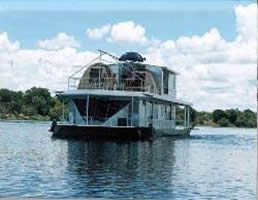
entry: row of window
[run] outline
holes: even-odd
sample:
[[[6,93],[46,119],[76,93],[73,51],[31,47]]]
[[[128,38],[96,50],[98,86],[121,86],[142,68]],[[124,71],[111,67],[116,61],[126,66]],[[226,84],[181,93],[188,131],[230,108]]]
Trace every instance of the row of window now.
[[[160,119],[171,120],[175,118],[175,106],[167,104],[161,104],[155,103],[154,102],[153,107],[151,102],[147,102],[143,101],[143,104],[146,104],[146,109],[147,113],[149,116],[153,115],[153,119]]]

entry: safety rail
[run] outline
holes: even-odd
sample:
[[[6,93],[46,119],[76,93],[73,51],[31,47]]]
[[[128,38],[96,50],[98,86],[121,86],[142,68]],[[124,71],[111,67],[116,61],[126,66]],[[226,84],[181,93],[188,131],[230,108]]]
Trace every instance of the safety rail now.
[[[171,129],[175,128],[175,120],[170,120],[158,119],[154,119],[153,122],[153,127],[160,129]]]
[[[145,85],[144,82],[145,81],[137,80],[140,81],[140,86],[136,86],[130,85],[134,80],[130,78],[124,79],[123,79],[121,84],[119,86],[114,78],[110,77],[105,77],[100,80],[97,78],[81,78],[83,79],[77,78],[71,78],[69,82],[69,89],[73,88],[76,89],[93,89],[112,90],[132,91],[135,91],[148,92],[155,93],[154,88],[149,85]],[[159,87],[158,90],[159,92]]]
[[[154,119],[153,122],[153,126],[157,128],[174,129],[172,128],[180,129],[189,128],[190,124],[189,125],[188,127],[184,120],[170,120],[158,119]]]
[[[81,118],[74,118],[73,121],[67,121],[63,120],[58,122],[58,124],[67,125],[81,125],[98,126],[107,126],[111,127],[118,126],[118,121],[117,119],[105,118],[86,117],[82,117],[83,121],[80,121]],[[131,124],[132,118],[126,118],[126,124],[122,126],[130,127],[132,126]]]
[[[118,126],[118,121],[117,119],[107,118],[102,118],[88,117],[88,118],[84,116],[83,118],[82,116],[83,121],[80,121],[81,118],[74,118],[73,120],[67,121],[69,120],[64,120],[58,121],[58,124],[69,125],[75,125],[73,124],[80,125],[101,126],[108,126],[112,127],[114,126]],[[180,129],[189,128],[193,125],[192,124],[191,122],[188,126],[186,125],[184,120],[171,120],[157,119],[153,119],[153,127],[160,128],[171,129],[175,129],[173,128]],[[123,126],[131,127],[133,126],[132,123],[132,118],[125,118],[126,120],[126,125]]]
[[[176,120],[176,121],[175,125],[178,126],[183,126],[184,128],[185,124],[185,121],[183,120]]]

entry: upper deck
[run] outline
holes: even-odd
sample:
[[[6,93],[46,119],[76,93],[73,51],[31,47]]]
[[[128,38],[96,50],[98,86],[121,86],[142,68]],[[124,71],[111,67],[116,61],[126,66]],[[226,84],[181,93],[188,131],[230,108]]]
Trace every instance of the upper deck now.
[[[104,51],[100,51],[100,56],[95,59],[89,64],[84,66],[79,70],[70,76],[68,80],[68,91],[75,90],[92,90],[111,91],[142,92],[146,92],[151,93],[157,95],[167,96],[171,98],[176,99],[176,77],[177,73],[171,70],[166,67],[147,64],[142,61],[146,60],[136,53],[129,53],[123,55],[119,58],[112,55]],[[107,56],[109,59],[108,61]]]

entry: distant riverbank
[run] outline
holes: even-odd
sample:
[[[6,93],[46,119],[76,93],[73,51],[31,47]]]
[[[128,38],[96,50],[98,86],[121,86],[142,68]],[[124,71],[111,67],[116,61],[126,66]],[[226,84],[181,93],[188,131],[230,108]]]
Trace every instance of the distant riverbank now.
[[[215,127],[231,127],[252,128],[256,128],[257,126],[257,113],[252,111],[253,110],[248,109],[241,111],[237,109],[232,109],[222,110],[218,109],[211,112],[201,111],[196,113],[195,124],[197,125]]]
[[[12,120],[4,119],[0,119],[0,123],[1,122],[5,123],[3,122],[10,123],[33,123],[46,124],[50,124],[51,122],[52,121],[47,121],[33,120]]]
[[[48,89],[44,88],[38,88],[34,87],[24,92],[20,91],[17,92],[6,89],[0,89],[0,120],[43,121],[61,120],[64,114],[66,117],[68,114],[68,102],[61,103],[59,99],[55,97],[52,97]],[[217,109],[211,112],[203,111],[197,111],[193,109],[191,115],[192,119],[194,122],[195,126],[223,127],[234,127],[249,128],[253,128],[257,127],[257,113],[249,109],[242,111],[235,109],[231,109],[223,110]],[[177,120],[184,120],[184,110],[177,107],[176,111],[177,113]],[[64,106],[64,112],[62,111]]]
[[[31,117],[20,118],[16,118],[12,116],[13,117],[7,118],[9,117],[3,118],[5,119],[0,118],[0,122],[17,123],[35,123],[50,124],[52,122],[49,117],[35,117],[29,118]],[[209,128],[257,128],[255,127],[245,127],[227,126],[221,126],[213,122],[207,122],[209,123],[201,124],[197,124],[195,125],[195,129],[198,130],[200,128],[206,127]]]
[[[0,121],[51,121],[51,118],[48,116],[36,115],[30,116],[26,116],[22,114],[14,115],[16,114],[0,114]]]

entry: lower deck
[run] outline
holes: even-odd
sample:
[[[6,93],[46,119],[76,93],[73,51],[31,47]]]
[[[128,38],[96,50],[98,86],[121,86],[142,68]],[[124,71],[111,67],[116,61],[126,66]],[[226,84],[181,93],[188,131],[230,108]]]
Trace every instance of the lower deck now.
[[[183,129],[179,130],[175,129],[174,130],[160,129],[156,129],[152,127],[121,127],[99,126],[76,125],[67,125],[61,124],[63,125],[56,125],[52,127],[53,135],[54,138],[67,138],[90,139],[128,139],[132,140],[147,139],[154,138],[160,136],[189,136],[190,132],[190,129]]]
[[[178,102],[178,100],[164,99],[141,93],[130,93],[130,96],[124,92],[116,93],[116,95],[100,93],[94,95],[88,93],[68,95],[69,109],[68,115],[63,114],[63,118],[62,122],[59,122],[54,132],[64,132],[60,136],[81,135],[93,136],[99,137],[104,134],[116,137],[119,133],[123,136],[144,137],[149,137],[163,135],[171,135],[184,134],[190,130],[192,126],[191,119],[191,105]],[[178,109],[181,105],[182,109]]]
[[[152,126],[158,129],[160,126],[172,129],[183,127],[183,128],[187,128],[191,127],[191,107],[188,105],[182,105],[172,101],[165,101],[146,96],[145,97],[123,96],[118,97],[110,96],[105,97],[99,96],[88,95],[86,96],[77,96],[69,98],[69,112],[67,116],[63,116],[63,121],[68,124],[81,125],[87,125],[110,126],[114,127],[116,126],[139,127],[147,127]]]

